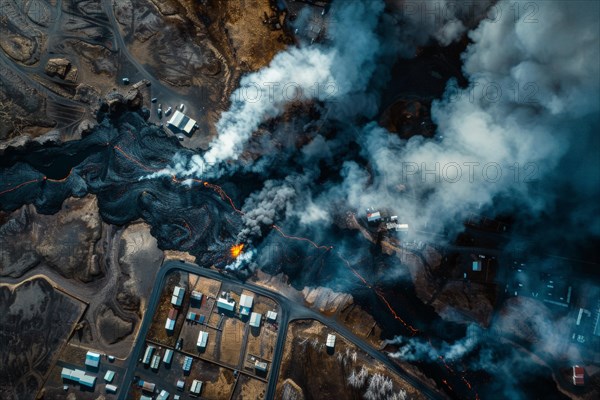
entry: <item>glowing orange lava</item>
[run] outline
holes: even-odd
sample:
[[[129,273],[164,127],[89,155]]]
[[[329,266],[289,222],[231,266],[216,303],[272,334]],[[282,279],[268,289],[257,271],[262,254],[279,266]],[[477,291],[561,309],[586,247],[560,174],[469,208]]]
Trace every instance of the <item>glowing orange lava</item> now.
[[[243,243],[232,246],[230,249],[230,253],[233,258],[236,258],[241,254],[244,247],[244,245]]]

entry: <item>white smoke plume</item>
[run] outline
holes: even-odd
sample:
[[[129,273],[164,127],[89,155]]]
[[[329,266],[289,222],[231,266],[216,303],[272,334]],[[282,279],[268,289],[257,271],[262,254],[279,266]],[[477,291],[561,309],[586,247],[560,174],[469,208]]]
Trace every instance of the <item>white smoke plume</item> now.
[[[383,10],[383,2],[379,1],[366,2],[358,1],[336,2],[331,11],[333,20],[327,32],[332,43],[321,45],[294,47],[276,55],[268,67],[242,78],[240,86],[232,96],[232,104],[229,110],[223,114],[217,124],[218,137],[212,142],[204,158],[207,163],[216,164],[229,159],[237,159],[243,150],[243,146],[261,122],[268,118],[277,117],[284,109],[285,105],[293,100],[317,99],[323,101],[334,101],[353,92],[362,92],[367,84],[375,67],[372,61],[379,50],[379,43],[374,31],[380,15]]]
[[[437,361],[440,355],[447,361],[454,361],[460,359],[467,354],[473,351],[480,341],[481,335],[481,328],[475,325],[468,325],[466,336],[462,339],[451,344],[444,342],[437,349],[433,347],[430,342],[419,338],[406,338],[399,336],[393,339],[385,341],[386,344],[396,344],[401,346],[398,351],[390,354],[391,357],[398,358],[407,361]]]
[[[523,201],[533,214],[549,207],[555,198],[547,193],[555,190],[556,177],[573,176],[567,170],[557,169],[569,150],[570,143],[590,137],[598,117],[599,60],[596,11],[599,5],[590,3],[552,2],[540,3],[541,14],[536,23],[528,23],[523,15],[519,20],[508,14],[509,2],[500,2],[496,6],[505,10],[505,17],[484,21],[470,36],[473,42],[464,55],[464,72],[470,80],[469,88],[460,89],[450,81],[445,97],[432,106],[432,115],[439,128],[437,140],[427,140],[416,136],[405,142],[374,124],[365,125],[359,140],[364,156],[370,163],[368,169],[351,160],[344,165],[345,181],[322,196],[321,203],[329,203],[331,198],[346,198],[352,207],[361,210],[372,205],[394,209],[405,215],[415,227],[422,228],[435,221],[441,226],[457,225],[466,212],[490,204],[501,195],[510,196],[513,205]],[[533,193],[528,177],[541,182]],[[583,188],[597,192],[588,180]],[[597,217],[590,216],[594,227],[599,225]],[[598,183],[598,176],[584,176]],[[404,186],[410,188],[409,194],[403,191]],[[583,177],[575,175],[574,183]]]
[[[251,265],[251,262],[255,254],[255,249],[250,249],[252,250],[247,250],[242,252],[241,254],[236,257],[234,261],[226,266],[225,267],[226,270],[236,271],[245,266]]]

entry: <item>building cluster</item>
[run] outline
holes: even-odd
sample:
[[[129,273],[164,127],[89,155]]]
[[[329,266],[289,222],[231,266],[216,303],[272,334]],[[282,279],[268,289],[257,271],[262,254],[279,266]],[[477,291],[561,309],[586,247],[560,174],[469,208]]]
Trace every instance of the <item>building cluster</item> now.
[[[179,286],[175,286],[172,293],[171,300],[171,305],[174,307],[169,310],[167,318],[165,322],[165,329],[169,332],[173,332],[175,327],[176,321],[178,314],[178,309],[181,308],[185,294],[185,288]]]
[[[525,263],[514,261],[512,273],[509,284],[507,283],[505,292],[512,296],[525,296],[542,301],[545,303],[561,307],[567,308],[571,305],[572,287],[568,280],[560,276],[555,276],[547,272],[528,267]]]
[[[142,361],[143,365],[149,365],[151,369],[156,370],[160,367],[161,356],[158,349],[153,345],[147,345]],[[156,385],[155,383],[140,379],[138,382],[138,386],[144,394],[140,399],[149,398],[156,392]],[[170,366],[172,362],[174,351],[171,349],[165,349],[164,353],[162,356],[162,361],[165,366]],[[193,362],[193,358],[190,356],[185,356],[182,365],[183,374],[189,374],[191,370]],[[190,393],[199,395],[202,387],[202,381],[194,380],[190,388]],[[169,399],[169,392],[163,389],[159,393],[156,398],[159,399]],[[185,382],[182,378],[177,381],[177,389],[182,391],[185,390]],[[208,334],[205,331],[206,336],[203,343],[205,347]],[[173,398],[178,399],[178,394]],[[199,346],[201,341],[199,337]]]
[[[409,231],[409,225],[405,223],[399,223],[397,215],[392,215],[388,217],[382,215],[382,212],[372,207],[366,209],[366,213],[367,223],[372,226],[376,226],[381,227],[388,231],[393,231],[397,232],[406,233]]]
[[[268,310],[265,316],[252,310],[255,305],[254,296],[248,293],[241,294],[238,304],[229,291],[221,291],[215,300],[215,309],[207,312],[216,312],[221,314],[221,322],[225,315],[236,316],[245,321],[254,329],[259,329],[264,321],[276,327],[278,314],[275,310]],[[169,334],[175,330],[176,321],[180,312],[186,313],[185,321],[204,324],[207,317],[198,313],[203,304],[204,294],[196,290],[189,292],[189,301],[190,309],[184,308],[186,293],[186,288],[181,286],[174,286],[170,295],[170,307],[165,322],[165,328]],[[150,342],[147,345],[140,361],[145,367],[157,372],[161,366],[161,361],[166,366],[170,366],[174,356],[174,350],[167,348],[160,348]],[[143,393],[142,398],[169,398],[169,393],[165,390],[158,391],[156,383],[139,379],[137,383]],[[198,351],[202,352],[206,350],[212,335],[209,328],[200,327],[197,338],[196,345]],[[268,361],[251,356],[252,360],[251,365],[246,367],[253,368],[258,374],[266,374],[269,366]],[[184,375],[190,375],[195,358],[184,353],[181,367]],[[195,378],[187,388],[190,394],[199,396],[203,386],[203,382]],[[178,391],[186,391],[186,379],[182,377],[177,380],[176,386]],[[183,338],[179,338],[176,343],[175,350],[181,352],[183,345]],[[213,302],[207,302],[210,306]],[[173,398],[178,399],[177,394]]]
[[[584,344],[592,342],[600,342],[600,299],[598,299],[595,306],[591,311],[580,307],[577,311],[577,316],[575,322],[575,328],[572,334],[572,339],[577,342]]]
[[[88,371],[90,370],[96,373],[100,367],[101,354],[91,351],[87,351],[84,363],[86,370],[75,368],[71,368],[63,367],[61,371],[61,377],[65,384],[63,387],[66,391],[69,388],[68,383],[73,383],[78,384],[83,388],[93,389],[96,384],[97,377]],[[115,372],[111,370],[107,370],[104,375],[105,389],[107,393],[116,393],[119,388],[112,383],[115,377]],[[110,357],[109,359],[114,359],[114,357]]]

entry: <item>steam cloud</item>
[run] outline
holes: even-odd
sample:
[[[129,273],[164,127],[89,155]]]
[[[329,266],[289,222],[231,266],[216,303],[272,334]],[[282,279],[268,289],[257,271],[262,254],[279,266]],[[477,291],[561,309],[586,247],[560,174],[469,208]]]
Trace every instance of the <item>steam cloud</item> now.
[[[290,99],[271,84],[294,83],[300,100],[318,100],[339,128],[335,135],[314,134],[311,141],[286,159],[295,166],[284,180],[266,179],[263,189],[249,196],[244,205],[243,227],[238,239],[251,241],[265,233],[263,228],[283,219],[306,225],[325,222],[340,202],[359,212],[372,205],[397,211],[415,230],[461,229],[461,221],[469,211],[493,206],[500,211],[522,212],[531,218],[560,211],[567,222],[558,229],[576,231],[581,235],[600,235],[599,208],[592,200],[598,197],[600,185],[597,154],[599,119],[600,58],[598,38],[598,2],[538,2],[539,12],[534,21],[526,12],[516,16],[508,0],[494,3],[493,16],[477,22],[477,16],[490,5],[486,2],[476,3],[474,10],[452,9],[449,2],[436,2],[442,11],[432,22],[420,11],[405,8],[408,3],[420,10],[432,4],[426,1],[392,2],[392,13],[383,13],[383,1],[341,1],[334,3],[328,43],[291,48],[277,55],[268,67],[243,78],[228,110],[217,123],[218,136],[202,158],[176,159],[167,172],[189,177],[202,171],[206,163],[215,164],[237,159],[261,122],[282,114]],[[446,94],[432,105],[432,117],[438,128],[436,138],[413,137],[405,141],[372,122],[359,125],[357,116],[370,117],[377,113],[378,92],[387,78],[385,71],[399,57],[413,56],[415,48],[435,40],[442,45],[451,44],[467,31],[471,43],[463,55],[463,72],[470,84],[460,89],[454,81],[448,82]],[[468,355],[482,340],[479,331],[473,326],[464,340],[442,346],[442,352],[449,361]],[[396,356],[411,360],[432,360],[435,356],[427,342],[407,341]],[[319,174],[319,162],[334,167],[338,163],[338,176],[318,185],[313,182]],[[253,171],[267,178],[273,171],[266,153]],[[351,141],[359,145],[361,160],[344,157]],[[312,90],[331,83],[337,88],[336,94]],[[564,196],[576,207],[560,208]],[[578,240],[575,231],[568,240]],[[496,369],[506,368],[506,364],[497,364]],[[551,226],[543,234],[550,237]],[[526,180],[535,177],[535,185]],[[456,176],[456,165],[462,171]]]

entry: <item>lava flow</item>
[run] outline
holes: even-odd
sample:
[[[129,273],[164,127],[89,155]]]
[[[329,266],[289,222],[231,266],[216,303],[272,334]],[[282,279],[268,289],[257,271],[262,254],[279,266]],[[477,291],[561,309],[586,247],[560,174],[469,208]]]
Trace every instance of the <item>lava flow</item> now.
[[[242,253],[244,246],[243,242],[239,244],[235,245],[230,248],[230,253],[231,257],[235,259],[236,258]]]
[[[220,195],[223,200],[227,199],[234,210],[236,212],[243,215],[244,213],[240,210],[236,208],[233,202],[233,201],[221,187],[217,185],[208,183],[209,182],[203,182],[204,186],[212,189]]]
[[[32,183],[40,182],[40,179],[32,179],[34,180],[27,181],[12,187],[7,189],[0,192],[0,195],[2,195],[6,193],[14,191],[22,187]]]
[[[309,243],[314,247],[318,249],[332,250],[333,246],[327,246],[319,245],[309,239],[301,237],[290,236],[286,234],[276,225],[272,225],[272,227],[278,231],[281,235],[283,237],[287,239],[289,239],[301,241],[305,241]]]

